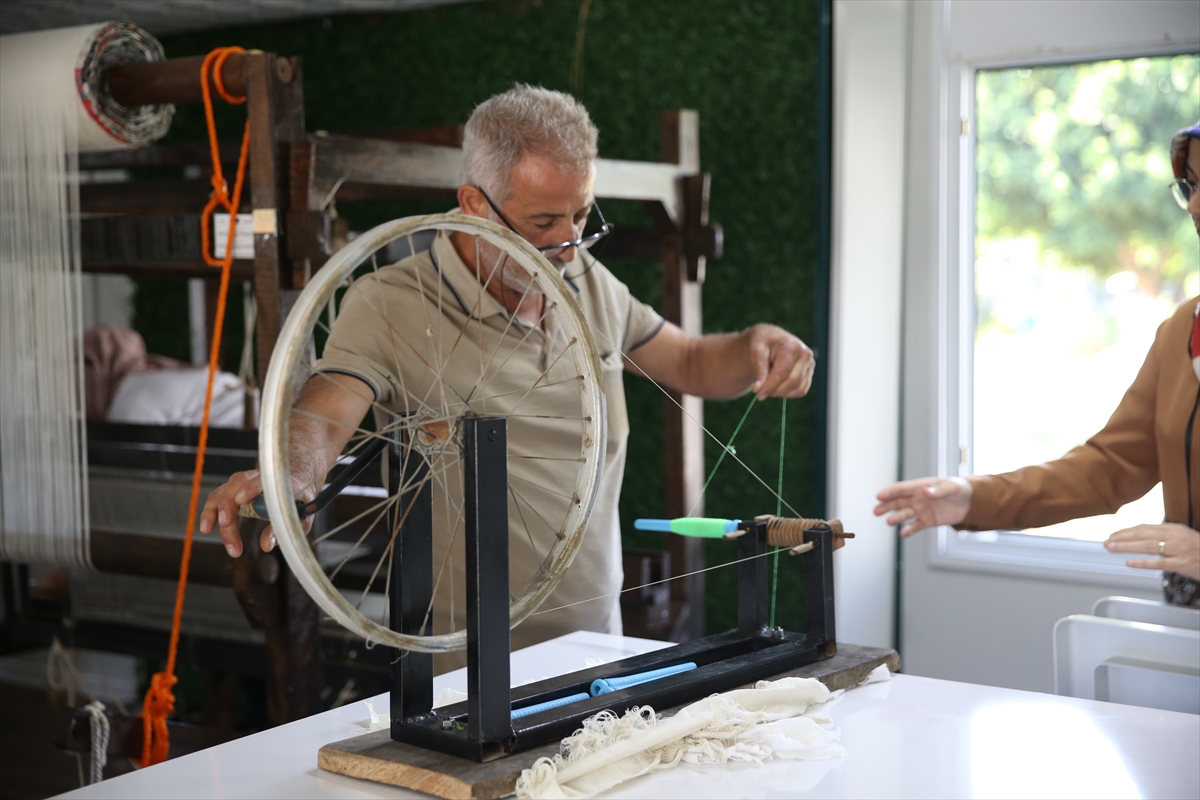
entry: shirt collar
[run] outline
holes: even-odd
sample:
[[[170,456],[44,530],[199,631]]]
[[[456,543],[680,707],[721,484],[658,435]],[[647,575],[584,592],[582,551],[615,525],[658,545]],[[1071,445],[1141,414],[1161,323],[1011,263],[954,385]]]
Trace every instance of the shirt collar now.
[[[430,251],[431,258],[442,280],[464,313],[472,317],[481,319],[497,315],[508,315],[507,310],[490,294],[482,289],[475,274],[464,263],[450,239],[449,232],[442,230],[437,234]]]

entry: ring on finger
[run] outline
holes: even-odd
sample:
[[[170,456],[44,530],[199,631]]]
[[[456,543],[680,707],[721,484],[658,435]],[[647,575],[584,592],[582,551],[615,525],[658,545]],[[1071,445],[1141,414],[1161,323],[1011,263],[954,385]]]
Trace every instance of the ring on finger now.
[[[1165,553],[1166,541],[1159,541],[1159,557],[1165,557]]]

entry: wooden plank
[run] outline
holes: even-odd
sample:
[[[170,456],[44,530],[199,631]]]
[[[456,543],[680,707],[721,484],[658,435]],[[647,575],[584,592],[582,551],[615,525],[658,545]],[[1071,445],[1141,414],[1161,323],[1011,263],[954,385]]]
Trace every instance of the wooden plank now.
[[[156,180],[86,184],[80,186],[80,212],[91,214],[140,214],[144,215],[199,214],[207,203],[212,185],[208,180],[166,179]]]
[[[435,189],[455,192],[461,183],[462,155],[460,148],[412,142],[325,134],[312,137],[316,150],[316,163],[308,208],[322,209],[344,184],[358,184]],[[595,193],[599,199],[622,199],[660,202],[674,220],[680,205],[675,179],[685,174],[676,164],[603,159],[598,159]]]
[[[327,771],[413,790],[450,800],[464,800],[500,798],[512,793],[522,770],[529,767],[539,757],[550,757],[559,750],[557,743],[521,754],[482,764],[438,753],[391,740],[390,731],[385,729],[323,747],[318,751],[318,767]]]
[[[448,201],[447,210],[456,204],[456,188],[415,187],[345,182],[338,186],[335,195],[336,200],[340,202],[390,202],[417,199],[443,199]]]
[[[449,125],[416,127],[382,130],[358,134],[365,137],[396,141],[428,144],[460,148],[463,142],[464,124],[459,124]]]
[[[106,274],[119,274],[138,277],[199,278],[216,281],[220,278],[220,270],[210,267],[199,257],[192,259],[90,259],[81,261],[81,268],[83,272]],[[254,274],[254,261],[239,259],[234,261],[231,267],[231,279],[237,281],[253,280]]]
[[[381,730],[327,745],[318,752],[318,766],[327,771],[410,789],[450,800],[484,800],[503,797],[513,792],[520,773],[542,757],[551,757],[559,751],[558,742],[482,764],[393,741],[388,730]],[[886,663],[893,672],[899,669],[900,657],[894,650],[839,644],[837,654],[831,658],[782,674],[776,678],[792,676],[818,679],[833,691],[853,686],[863,680],[876,667]],[[662,712],[669,716],[678,711],[681,705]]]
[[[158,145],[118,150],[83,152],[79,153],[79,169],[84,170],[154,167],[179,167],[196,164],[211,167],[211,150],[206,141],[182,144]],[[240,141],[227,141],[220,144],[219,154],[223,164],[236,165],[240,152]]]
[[[680,204],[676,189],[676,180],[686,174],[683,168],[673,163],[661,163],[606,159],[597,159],[597,174],[594,192],[597,198],[650,201],[660,202],[672,220],[678,220]]]
[[[183,540],[170,537],[92,530],[88,533],[92,565],[99,571],[112,573],[173,580],[179,577]],[[233,562],[220,543],[196,539],[193,543],[188,580],[207,585],[233,586]]]
[[[308,205],[310,209],[323,209],[343,182],[449,189],[457,189],[461,175],[461,150],[456,148],[369,138],[333,135],[317,135],[312,138],[315,146],[316,163]]]

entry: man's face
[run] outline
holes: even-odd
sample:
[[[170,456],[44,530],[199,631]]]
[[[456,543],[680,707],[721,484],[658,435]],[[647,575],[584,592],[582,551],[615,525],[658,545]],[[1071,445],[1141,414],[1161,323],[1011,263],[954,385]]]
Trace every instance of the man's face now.
[[[538,249],[580,238],[592,208],[595,168],[593,163],[585,174],[566,172],[551,160],[542,156],[526,155],[518,162],[510,177],[511,194],[498,208],[517,233]],[[477,268],[481,279],[491,285],[498,283],[509,291],[521,294],[535,292],[531,277],[514,261],[502,257],[498,249],[481,240],[477,244],[480,263]],[[460,189],[459,198],[463,211],[505,225],[476,187],[465,186]],[[575,257],[577,248],[571,247],[545,253],[548,260],[561,272]]]
[[[578,239],[582,234],[594,201],[595,165],[591,165],[585,174],[566,173],[551,160],[542,156],[526,155],[518,162],[511,176],[511,195],[501,206],[501,210],[522,237],[538,248]],[[575,257],[576,247],[545,253],[552,264],[561,269]]]

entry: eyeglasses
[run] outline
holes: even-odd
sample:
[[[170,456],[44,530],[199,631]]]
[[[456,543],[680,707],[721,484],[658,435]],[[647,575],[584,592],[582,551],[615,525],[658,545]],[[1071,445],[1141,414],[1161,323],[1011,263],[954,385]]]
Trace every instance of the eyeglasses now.
[[[597,203],[593,200],[592,206],[598,215],[601,226],[600,230],[577,239],[549,246],[535,248],[544,255],[549,255],[569,248],[576,247],[583,250],[587,250],[612,231],[614,226],[606,221]],[[481,187],[476,186],[491,208],[508,228],[519,235],[515,227]]]
[[[1170,186],[1173,196],[1176,202],[1182,209],[1187,210],[1189,202],[1193,194],[1197,191],[1198,185],[1184,178],[1180,178],[1172,182]]]

